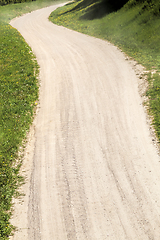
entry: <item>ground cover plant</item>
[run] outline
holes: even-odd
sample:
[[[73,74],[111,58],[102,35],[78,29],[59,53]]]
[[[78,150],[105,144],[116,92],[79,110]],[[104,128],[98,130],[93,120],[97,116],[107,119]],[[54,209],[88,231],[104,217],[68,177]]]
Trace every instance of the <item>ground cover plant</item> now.
[[[19,171],[21,165],[23,153],[23,143],[30,125],[33,119],[35,107],[38,99],[38,66],[34,56],[30,48],[16,29],[12,28],[9,24],[10,20],[15,17],[39,8],[54,4],[54,1],[48,1],[38,0],[35,2],[30,2],[0,6],[0,239],[8,239],[9,235],[13,232],[14,227],[10,223],[10,219],[12,212],[12,197],[19,193],[16,191],[24,179],[20,176]],[[22,154],[18,154],[20,149]]]
[[[147,93],[146,93],[149,99],[149,113],[154,116],[153,120],[153,124],[156,130],[157,135],[160,141],[160,74],[160,33],[159,29],[160,23],[160,4],[159,0],[130,0],[118,7],[110,4],[110,0],[100,1],[102,0],[83,0],[69,3],[66,6],[59,8],[50,15],[49,20],[58,25],[62,25],[68,28],[93,36],[109,41],[116,45],[131,57],[135,59],[139,63],[146,67],[149,72],[148,78],[149,82],[149,87]],[[151,74],[154,70],[155,74]]]

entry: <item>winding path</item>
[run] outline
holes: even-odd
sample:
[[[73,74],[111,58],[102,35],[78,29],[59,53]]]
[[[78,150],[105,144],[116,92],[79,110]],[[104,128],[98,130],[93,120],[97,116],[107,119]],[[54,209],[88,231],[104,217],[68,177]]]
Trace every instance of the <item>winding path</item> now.
[[[53,24],[47,20],[50,13],[60,5],[57,5],[42,9],[12,20],[11,24],[20,31],[35,53],[40,67],[40,97],[39,110],[35,121],[35,133],[32,148],[31,166],[28,175],[25,201],[17,207],[22,211],[15,216],[19,230],[12,239],[17,240],[101,240],[135,240],[160,239],[160,159],[152,142],[141,99],[138,92],[138,78],[130,63],[125,60],[125,55],[108,42],[84,35]]]

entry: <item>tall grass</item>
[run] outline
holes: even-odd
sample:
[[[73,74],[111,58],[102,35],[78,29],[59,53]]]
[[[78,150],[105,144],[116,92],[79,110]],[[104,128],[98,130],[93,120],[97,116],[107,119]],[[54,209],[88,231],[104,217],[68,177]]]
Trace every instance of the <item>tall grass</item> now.
[[[101,7],[104,6],[102,1],[93,2],[87,5],[83,1],[73,2],[65,6],[58,9],[51,14],[49,18],[53,23],[67,27],[77,31],[109,41],[116,45],[131,57],[144,66],[150,73],[154,70],[156,74],[148,76],[149,82],[149,88],[146,94],[149,99],[149,113],[154,117],[153,124],[160,142],[160,90],[159,92],[160,86],[160,33],[159,29],[160,23],[160,16],[159,11],[160,3],[156,0],[143,0],[141,1],[131,0],[119,10],[115,11],[106,7],[106,9],[101,15]]]

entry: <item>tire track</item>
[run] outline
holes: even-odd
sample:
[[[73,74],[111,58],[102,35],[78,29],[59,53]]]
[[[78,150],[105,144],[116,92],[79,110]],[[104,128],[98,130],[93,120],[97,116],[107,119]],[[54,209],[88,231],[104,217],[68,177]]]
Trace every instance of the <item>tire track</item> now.
[[[60,5],[56,5],[39,10],[13,20],[10,24],[18,29],[32,48],[37,57],[40,68],[40,97],[39,110],[35,122],[35,140],[32,146],[31,167],[29,172],[28,183],[24,188],[28,194],[24,199],[22,206],[25,212],[17,213],[13,219],[13,224],[17,224],[19,230],[12,239],[57,240],[82,240],[86,239],[95,240],[127,240],[160,239],[160,160],[155,148],[152,143],[141,99],[138,92],[138,79],[132,65],[118,49],[108,42],[81,34],[53,24],[47,20],[50,13]],[[16,205],[15,214],[20,205]]]

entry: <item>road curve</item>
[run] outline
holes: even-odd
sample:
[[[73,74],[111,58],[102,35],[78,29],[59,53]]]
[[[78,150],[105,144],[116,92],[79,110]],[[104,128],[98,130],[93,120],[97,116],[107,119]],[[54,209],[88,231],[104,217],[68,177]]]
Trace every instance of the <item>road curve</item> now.
[[[47,20],[48,16],[58,6],[57,5],[36,11],[13,20],[11,24],[20,31],[35,53],[40,67],[40,97],[39,110],[36,118],[33,154],[32,159],[33,163],[29,180],[28,200],[25,204],[24,215],[20,217],[21,227],[12,239],[35,240],[107,240],[135,240],[160,239],[160,159],[152,143],[141,99],[138,92],[138,80],[135,72],[129,62],[125,60],[124,54],[108,42],[81,34],[53,24]]]

